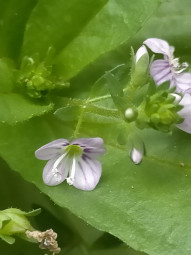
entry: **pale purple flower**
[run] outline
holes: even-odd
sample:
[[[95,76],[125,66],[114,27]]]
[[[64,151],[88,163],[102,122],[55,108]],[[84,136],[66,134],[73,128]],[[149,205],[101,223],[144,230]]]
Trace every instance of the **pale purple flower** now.
[[[187,93],[186,92],[183,96],[183,97],[179,103],[179,104],[183,106],[183,108],[178,112],[179,116],[183,118],[184,119],[182,123],[175,125],[180,129],[184,131],[184,132],[191,133],[191,95]]]
[[[169,45],[166,41],[161,39],[155,38],[150,38],[146,40],[145,39],[144,44],[152,51],[155,53],[163,54],[164,58],[164,59],[155,60],[151,65],[150,72],[156,84],[159,85],[167,81],[170,81],[170,87],[171,87],[175,86],[177,92],[185,92],[191,89],[191,73],[187,73],[183,71],[188,68],[188,64],[185,62],[181,64],[179,62],[179,58],[174,58],[174,47]]]
[[[102,169],[101,164],[97,159],[97,157],[105,153],[104,143],[101,138],[97,137],[98,138],[80,138],[75,140],[71,142],[65,139],[58,139],[47,144],[38,149],[35,153],[35,155],[38,159],[45,160],[49,160],[44,168],[43,175],[43,179],[44,183],[50,186],[55,186],[61,183],[66,179],[68,184],[74,186],[79,189],[84,190],[93,190],[98,183],[101,176]]]

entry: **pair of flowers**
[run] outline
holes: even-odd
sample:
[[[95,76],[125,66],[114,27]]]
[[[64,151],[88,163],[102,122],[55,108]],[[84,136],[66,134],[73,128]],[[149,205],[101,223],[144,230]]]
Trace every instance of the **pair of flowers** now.
[[[38,149],[35,154],[38,159],[44,160],[48,160],[43,172],[43,179],[44,183],[50,186],[54,186],[59,184],[66,180],[69,185],[72,185],[81,190],[93,190],[96,186],[101,176],[102,167],[100,163],[97,159],[97,157],[102,155],[106,152],[102,138],[80,138],[82,139],[77,139],[71,142],[65,139],[59,139],[49,143]],[[183,107],[178,113],[184,120],[182,123],[175,125],[179,128],[186,132],[191,133],[191,74],[183,72],[189,65],[186,63],[179,64],[179,59],[173,57],[174,47],[170,46],[166,41],[155,38],[151,38],[146,40],[138,50],[135,57],[135,61],[138,62],[143,55],[148,54],[145,44],[152,52],[164,55],[164,59],[155,60],[151,63],[150,72],[157,86],[167,81],[170,81],[170,87],[175,86],[176,89],[172,96],[174,96],[174,103],[182,105]],[[131,156],[132,161],[136,164],[140,164],[144,152],[143,146],[141,150],[134,148],[132,149]],[[149,64],[149,56],[148,58],[148,66]]]
[[[146,54],[148,57],[148,53],[145,44],[152,52],[163,55],[163,59],[158,59],[152,62],[150,68],[150,73],[156,84],[159,85],[165,82],[170,81],[170,87],[176,87],[175,93],[171,94],[175,97],[174,103],[183,106],[183,107],[178,113],[180,117],[184,119],[182,123],[175,125],[180,129],[188,133],[191,133],[191,94],[190,96],[191,90],[191,73],[184,72],[189,65],[185,62],[181,64],[179,62],[179,58],[174,58],[174,53],[175,47],[171,46],[164,40],[156,38],[149,38],[143,42],[143,44],[138,50],[135,57],[137,63],[141,57]]]

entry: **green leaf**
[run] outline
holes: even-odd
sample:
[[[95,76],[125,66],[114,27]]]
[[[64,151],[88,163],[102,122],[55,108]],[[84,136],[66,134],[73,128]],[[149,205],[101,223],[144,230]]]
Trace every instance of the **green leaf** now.
[[[123,90],[120,86],[122,85],[117,80],[114,75],[113,76],[110,72],[106,72],[105,77],[105,78],[107,82],[108,89],[117,108],[123,112],[124,112],[127,107],[127,104],[125,100],[124,102],[123,94]]]
[[[38,215],[41,211],[40,207],[39,209],[37,209],[27,212],[19,210],[21,209],[13,208],[8,208],[10,209],[6,209],[2,211],[0,211],[0,213],[2,213],[6,216],[8,213],[21,215],[28,216],[26,217],[34,216]]]
[[[12,69],[10,61],[9,61],[5,59],[0,59],[0,93],[6,93],[12,91],[13,87],[13,76]]]
[[[141,252],[135,251],[129,247],[121,246],[117,247],[119,248],[107,249],[100,249],[99,251],[99,249],[92,252],[91,255],[118,255],[116,254],[125,255],[146,255],[146,254]]]
[[[66,99],[62,100],[62,101],[66,103],[67,106],[57,109],[54,113],[56,117],[65,122],[77,121],[80,117],[82,114],[83,122],[98,123],[102,124],[119,122],[120,118],[119,117],[119,112],[115,109],[110,109],[105,107],[101,107],[97,105],[90,103],[88,103],[87,99],[86,101],[78,99],[79,100],[73,99]]]
[[[163,39],[168,41],[170,45],[175,46],[175,56],[180,57],[180,61],[191,61],[191,58],[189,52],[191,52],[191,43],[190,45],[191,37],[190,31],[191,29],[191,20],[190,15],[191,9],[190,0],[184,0],[180,1],[178,0],[172,1],[165,1],[158,9],[156,13],[145,25],[135,37],[133,40],[132,45],[137,45],[139,48],[144,40],[151,37],[155,37]]]
[[[4,123],[15,124],[29,119],[35,116],[38,116],[44,114],[49,111],[53,108],[53,104],[44,104],[36,102],[33,101],[19,94],[14,93],[10,93],[8,94],[0,94],[0,122]]]
[[[71,105],[73,106],[67,106],[57,109],[54,113],[58,118],[62,120],[67,122],[74,121],[78,120],[79,115],[81,111],[81,107],[76,105]]]
[[[2,56],[11,57],[15,59],[18,57],[20,50],[23,38],[23,35],[25,27],[25,23],[27,20],[29,16],[31,11],[35,5],[37,1],[38,0],[7,0],[9,1],[0,0],[1,11],[0,16],[1,14],[0,36],[0,56]]]
[[[14,244],[15,240],[15,238],[13,237],[8,236],[0,234],[0,237],[1,239],[9,244]]]
[[[191,233],[189,225],[191,218],[190,199],[191,195],[190,154],[189,135],[179,131],[172,136],[159,133],[151,130],[145,132],[144,136],[146,141],[147,155],[144,157],[142,165],[137,166],[132,163],[129,158],[125,147],[115,144],[111,145],[107,144],[107,154],[102,158],[103,168],[103,174],[100,182],[95,190],[91,192],[84,192],[76,189],[64,183],[56,187],[49,187],[43,184],[42,179],[42,170],[45,163],[34,158],[34,151],[38,148],[54,139],[62,137],[69,137],[72,132],[67,126],[62,124],[54,119],[45,119],[35,118],[26,123],[18,125],[13,128],[6,125],[1,125],[0,130],[0,153],[13,169],[16,169],[25,179],[34,183],[58,205],[66,208],[98,229],[112,233],[135,249],[146,252],[152,255],[167,255],[171,254],[178,255],[189,255],[191,250],[191,246],[189,238]],[[97,135],[93,127],[87,131]],[[109,132],[113,132],[112,126]]]
[[[3,58],[4,59],[0,59],[0,122],[4,123],[6,122],[10,124],[13,124],[27,120],[35,116],[38,116],[43,114],[49,111],[53,108],[53,104],[51,103],[47,103],[46,101],[42,101],[40,102],[36,100],[36,101],[26,97],[24,95],[15,93],[15,89],[14,88],[15,84],[14,68],[13,64],[10,60]]]
[[[42,60],[50,46],[53,46],[56,50],[58,52],[64,47],[68,44],[80,33],[82,29],[89,21],[93,17],[94,17],[99,10],[108,0],[81,0],[80,3],[76,0],[65,1],[61,0],[54,1],[48,0],[44,0],[38,2],[31,15],[28,21],[25,33],[24,40],[23,49],[22,53],[24,57],[26,55],[30,56],[36,53],[39,53]]]
[[[109,0],[108,2],[100,11],[86,26],[76,38],[69,44],[64,48],[62,52],[58,58],[57,63],[59,64],[60,74],[64,75],[65,79],[69,79],[74,76],[78,73],[86,66],[91,63],[99,57],[104,54],[116,48],[125,42],[130,40],[136,33],[140,29],[143,24],[151,15],[157,8],[160,1],[156,0],[155,1],[151,0],[142,1],[136,0],[130,3],[125,0]]]
[[[60,0],[56,2],[48,1],[39,1],[32,13],[26,27],[22,55],[32,55],[38,52],[43,59],[49,46],[54,46],[58,54],[61,50],[61,53],[56,61],[61,74],[66,80],[74,76],[87,65],[92,62],[100,56],[105,53],[112,50],[124,42],[131,39],[131,38],[142,25],[151,15],[156,9],[160,1],[158,0],[146,0],[144,3],[137,0],[133,2],[129,5],[128,1],[122,0],[118,1],[114,0],[101,0],[97,1],[83,0],[78,5],[76,0],[74,0],[67,2]]]

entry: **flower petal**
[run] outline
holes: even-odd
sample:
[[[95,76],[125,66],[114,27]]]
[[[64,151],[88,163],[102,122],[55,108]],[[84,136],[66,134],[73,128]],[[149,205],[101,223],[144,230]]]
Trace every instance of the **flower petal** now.
[[[182,96],[178,95],[180,94],[174,93],[169,94],[172,95],[174,98],[174,102],[175,104],[179,104],[182,98]]]
[[[92,158],[95,157],[102,155],[106,152],[106,150],[104,146],[104,142],[102,138],[97,137],[95,138],[82,138],[74,140],[71,144],[76,144],[83,148],[84,152],[85,153],[92,157]]]
[[[186,94],[182,97],[184,98],[180,101],[180,105],[184,106],[183,107],[183,109],[181,109],[178,113],[183,119],[184,117],[184,121],[181,123],[176,125],[178,128],[188,133],[191,133],[191,96],[190,94]]]
[[[136,64],[142,56],[146,54],[147,54],[148,58],[148,62],[149,62],[149,58],[147,50],[145,46],[143,44],[137,51],[135,57]]]
[[[63,182],[66,178],[68,174],[69,164],[67,157],[63,159],[57,167],[58,168],[54,169],[54,165],[58,157],[57,157],[48,161],[44,168],[43,173],[43,180],[46,185],[51,186],[55,186]]]
[[[172,73],[169,64],[170,63],[166,60],[157,60],[153,62],[150,69],[151,76],[152,76],[156,84],[159,85],[167,81],[172,79]]]
[[[191,89],[191,73],[182,73],[174,75],[175,83],[177,88],[177,92],[185,92],[187,90]]]
[[[75,177],[73,185],[77,188],[83,190],[93,190],[96,186],[98,183],[101,176],[101,173],[102,169],[101,164],[98,160],[92,159],[87,156],[83,155],[83,158],[82,158],[76,162],[76,166]]]
[[[43,160],[48,160],[54,158],[55,158],[56,155],[58,155],[62,147],[67,146],[69,144],[68,140],[64,139],[57,139],[41,147],[37,150],[36,149],[35,154],[36,158]]]
[[[172,48],[169,46],[168,42],[167,42],[164,40],[156,38],[150,38],[146,40],[142,43],[145,44],[148,48],[149,46],[150,50],[154,52],[154,53],[158,53],[169,56],[172,52]]]

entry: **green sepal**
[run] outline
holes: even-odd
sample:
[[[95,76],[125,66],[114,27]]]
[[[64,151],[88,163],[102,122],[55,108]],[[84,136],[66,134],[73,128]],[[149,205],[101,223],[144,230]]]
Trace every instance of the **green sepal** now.
[[[127,102],[124,100],[123,95],[123,90],[120,83],[119,82],[114,75],[110,72],[106,72],[104,76],[107,82],[107,86],[116,107],[122,112],[124,112],[126,110],[127,106]]]
[[[13,236],[12,235],[19,234],[23,234],[27,231],[25,230],[33,230],[33,228],[30,223],[27,217],[34,216],[35,216],[40,213],[41,209],[39,209],[33,210],[29,212],[25,212],[20,210],[16,208],[11,208],[4,210],[0,211],[0,235],[1,239],[11,244],[14,243],[15,239],[11,237]]]
[[[14,244],[15,242],[15,238],[10,236],[5,236],[7,235],[0,234],[0,237],[1,239],[9,244]]]
[[[149,57],[148,53],[143,54],[136,64],[135,60],[135,56],[133,48],[131,48],[132,64],[131,69],[131,73],[130,86],[136,88],[138,88],[143,86],[148,82],[149,76]]]

